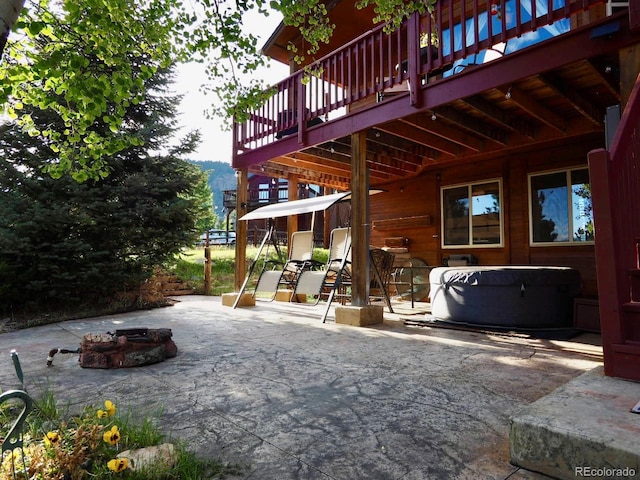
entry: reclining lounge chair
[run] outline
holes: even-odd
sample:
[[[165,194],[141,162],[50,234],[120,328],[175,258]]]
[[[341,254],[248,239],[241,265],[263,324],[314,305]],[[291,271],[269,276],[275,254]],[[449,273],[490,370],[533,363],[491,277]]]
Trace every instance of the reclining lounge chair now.
[[[271,293],[270,301],[274,299],[279,288],[285,287],[293,289],[301,272],[305,269],[312,268],[317,268],[320,264],[312,259],[313,247],[313,231],[301,231],[292,233],[291,242],[288,251],[288,257],[287,261],[283,263],[278,261],[267,261],[258,279],[256,287],[253,294],[255,298],[256,293]]]

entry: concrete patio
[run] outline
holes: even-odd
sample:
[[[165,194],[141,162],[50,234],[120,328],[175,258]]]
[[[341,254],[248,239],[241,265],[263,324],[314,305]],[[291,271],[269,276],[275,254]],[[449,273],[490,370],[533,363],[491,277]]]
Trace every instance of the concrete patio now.
[[[385,312],[385,324],[362,328],[334,324],[332,314],[324,325],[318,320],[324,307],[260,302],[254,307],[233,309],[221,305],[220,297],[187,296],[171,307],[61,323],[2,334],[0,340],[0,387],[5,390],[19,386],[8,353],[16,348],[25,374],[26,388],[33,397],[50,387],[60,403],[69,402],[78,409],[89,403],[97,405],[110,398],[122,409],[158,414],[158,423],[168,436],[186,441],[198,455],[244,465],[243,473],[235,478],[268,480],[357,479],[519,479],[543,479],[548,477],[511,464],[509,437],[511,418],[523,414],[533,404],[573,379],[602,365],[599,335],[584,334],[569,341],[538,340],[532,338],[427,327],[406,326],[400,319],[413,311],[404,306],[394,316]],[[77,348],[83,335],[133,327],[172,328],[179,356],[158,364],[132,369],[99,370],[79,368],[77,355],[56,355],[52,367],[46,367],[47,353],[53,348]],[[631,415],[638,422],[640,415]]]

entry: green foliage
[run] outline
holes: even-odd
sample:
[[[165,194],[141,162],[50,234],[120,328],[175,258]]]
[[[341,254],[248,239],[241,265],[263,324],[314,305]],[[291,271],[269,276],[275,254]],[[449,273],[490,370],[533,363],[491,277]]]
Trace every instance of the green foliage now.
[[[387,23],[385,30],[389,32],[395,30],[400,27],[402,21],[416,11],[423,15],[426,12],[432,12],[437,0],[359,0],[356,4],[357,8],[361,9],[373,4],[376,15],[373,19],[374,23]]]
[[[307,46],[305,51],[299,52],[295,45],[291,44],[287,45],[287,49],[294,53],[294,61],[299,64],[303,63],[306,59],[305,55],[309,55],[313,57],[318,51],[321,43],[328,44],[335,28],[335,24],[331,23],[327,16],[328,14],[325,3],[318,0],[308,0],[304,1],[288,0],[272,0],[270,4],[272,8],[282,13],[284,18],[283,20],[285,24],[293,26],[299,29],[302,36],[305,40]]]
[[[234,291],[235,259],[235,250],[224,247],[211,247],[211,291],[207,294],[218,295]],[[199,294],[204,294],[204,265],[197,259],[202,259],[204,254],[202,248],[185,250],[177,259],[172,271],[182,280],[188,282],[190,286],[194,287]],[[313,259],[325,264],[328,259],[328,249],[314,248]],[[258,260],[251,281],[256,281],[262,268],[264,259],[262,255]],[[249,246],[246,252],[247,259],[255,259],[258,248]],[[267,252],[267,260],[272,261],[281,260],[273,248]],[[282,251],[283,255],[286,255],[286,251]]]
[[[213,207],[213,194],[209,186],[207,175],[203,171],[194,189],[194,195],[198,200],[200,209],[203,213],[198,219],[196,223],[196,228],[198,232],[203,232],[211,228],[213,228],[217,220]]]
[[[109,177],[78,182],[66,175],[58,179],[40,173],[44,167],[57,161],[57,154],[42,136],[30,136],[15,124],[0,126],[0,148],[6,153],[0,160],[0,188],[3,200],[0,204],[0,304],[4,308],[25,309],[45,306],[55,308],[74,308],[84,303],[108,303],[119,293],[136,286],[150,275],[153,268],[173,258],[183,247],[192,245],[198,235],[197,221],[211,209],[204,204],[206,177],[200,169],[177,156],[190,152],[198,138],[190,134],[164,156],[154,153],[163,149],[174,130],[175,99],[162,93],[171,75],[163,69],[146,81],[147,92],[137,105],[130,105],[125,112],[126,130],[142,137],[144,146],[134,145],[102,160],[111,171]],[[30,112],[34,123],[58,130],[66,128],[56,115],[37,109]],[[93,127],[99,132],[109,127],[103,124]]]
[[[110,171],[103,158],[140,144],[145,140],[134,131],[122,129],[127,108],[143,100],[146,81],[160,68],[165,68],[172,62],[175,50],[168,34],[176,27],[176,19],[170,14],[174,0],[158,0],[137,3],[134,7],[128,0],[57,1],[42,0],[29,4],[15,26],[15,42],[9,43],[0,72],[0,83],[5,86],[0,92],[0,101],[9,103],[8,112],[29,135],[48,141],[58,157],[57,162],[46,165],[46,171],[56,178],[68,172],[77,180],[98,179],[107,175]],[[35,109],[49,112],[63,128],[37,124],[31,113]],[[104,123],[107,128],[100,130],[93,128],[96,122]]]
[[[145,83],[159,70],[179,62],[193,61],[206,63],[209,82],[202,90],[213,94],[210,115],[243,121],[246,112],[260,105],[275,92],[267,88],[262,79],[253,77],[250,82],[241,81],[266,62],[259,49],[257,37],[242,28],[247,15],[270,15],[264,1],[198,0],[192,3],[175,0],[143,0],[135,3],[130,0],[29,0],[13,29],[0,68],[0,101],[26,134],[47,143],[57,158],[42,167],[55,179],[67,174],[80,182],[105,178],[113,169],[105,159],[131,148],[140,147],[146,140],[138,131],[128,128],[126,115],[130,108],[144,101]],[[283,14],[284,23],[299,28],[305,43],[302,52],[295,52],[295,60],[302,63],[307,55],[313,57],[322,43],[328,43],[335,28],[328,18],[326,3],[319,0],[271,0],[270,7]],[[359,8],[374,3],[377,16],[373,21],[388,22],[393,29],[411,12],[431,9],[436,0],[359,0]],[[45,113],[57,126],[39,123],[34,117]]]
[[[13,476],[12,461],[22,470],[24,460],[30,478],[37,480],[53,480],[91,478],[98,480],[119,477],[134,480],[155,480],[166,479],[199,480],[219,478],[226,474],[241,474],[241,468],[236,465],[227,465],[222,462],[197,458],[183,443],[175,443],[175,465],[157,465],[148,468],[132,470],[128,459],[123,460],[126,466],[122,471],[113,471],[116,454],[128,450],[159,445],[165,442],[166,435],[157,427],[163,412],[145,413],[128,411],[124,416],[111,401],[104,401],[105,411],[88,404],[80,414],[72,415],[67,408],[50,408],[55,402],[53,393],[47,390],[41,398],[35,400],[35,408],[27,418],[27,428],[24,434],[24,459],[19,448],[3,456],[0,465],[0,479],[22,478]],[[5,403],[0,410],[0,438],[5,438],[19,410],[16,404]]]
[[[226,190],[235,190],[237,186],[237,180],[233,169],[230,164],[219,161],[191,161],[189,162],[201,168],[207,177],[207,183],[209,188],[213,195],[213,221],[198,229],[201,233],[211,228],[215,228],[226,229],[226,213],[223,202],[224,198],[223,192]],[[235,210],[230,217],[230,228],[233,229],[233,225],[235,218]]]
[[[204,254],[204,250],[200,248],[184,251],[176,260],[172,268],[173,273],[190,286],[194,288],[196,293],[201,294],[219,295],[230,292],[234,290],[235,261],[235,250],[225,247],[210,247],[211,251],[211,288],[209,292],[204,292],[204,265],[202,261]]]

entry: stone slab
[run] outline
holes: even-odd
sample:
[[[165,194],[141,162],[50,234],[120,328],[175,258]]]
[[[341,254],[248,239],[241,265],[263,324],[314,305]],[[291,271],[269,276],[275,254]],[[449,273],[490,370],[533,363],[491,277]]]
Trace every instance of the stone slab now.
[[[235,292],[223,294],[221,298],[222,305],[230,307],[233,307],[237,298],[239,294]],[[247,293],[243,293],[242,297],[238,303],[238,306],[242,307],[251,306],[255,306],[255,299],[252,294]]]
[[[630,411],[640,400],[640,383],[633,382],[604,376],[603,367],[598,367],[568,382],[550,394],[525,407],[511,419],[509,439],[511,462],[515,465],[560,479],[573,479],[582,477],[597,478],[640,478],[640,415]]]
[[[307,299],[307,296],[302,294],[296,294],[294,297],[291,290],[281,289],[276,292],[275,301],[282,302],[306,303]]]
[[[375,305],[355,306],[350,305],[346,306],[336,306],[335,311],[335,322],[338,324],[342,324],[354,326],[369,326],[383,323],[383,307]]]

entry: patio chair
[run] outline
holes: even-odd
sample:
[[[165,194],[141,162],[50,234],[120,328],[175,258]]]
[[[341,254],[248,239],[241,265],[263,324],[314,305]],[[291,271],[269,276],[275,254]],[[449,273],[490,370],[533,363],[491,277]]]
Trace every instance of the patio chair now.
[[[315,270],[306,268],[302,271],[297,279],[294,290],[293,298],[297,298],[297,295],[310,295],[316,298],[315,305],[319,302],[323,296],[328,295],[328,301],[330,305],[337,288],[342,283],[350,281],[351,247],[351,228],[336,228],[331,232],[328,261],[322,270]]]
[[[390,312],[393,313],[389,293],[389,284],[394,266],[395,255],[379,248],[373,248],[369,250],[370,258],[370,299],[380,299],[384,300]]]
[[[270,293],[273,301],[281,285],[292,289],[303,269],[315,268],[319,267],[322,263],[312,260],[314,231],[299,231],[292,234],[288,252],[288,258],[286,262],[276,261],[266,261],[263,269],[258,279],[256,287],[253,294],[255,298],[256,293]]]

